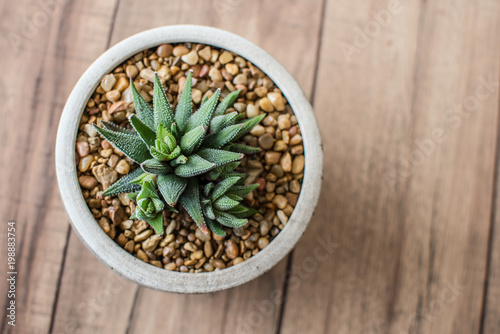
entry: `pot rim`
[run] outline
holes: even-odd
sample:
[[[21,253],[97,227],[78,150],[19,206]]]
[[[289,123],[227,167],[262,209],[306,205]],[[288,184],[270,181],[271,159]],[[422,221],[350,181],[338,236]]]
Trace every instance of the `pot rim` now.
[[[322,181],[323,165],[323,155],[320,133],[310,103],[297,83],[282,65],[264,50],[238,35],[213,27],[190,25],[175,25],[156,28],[136,34],[116,44],[100,56],[83,74],[72,91],[65,105],[59,124],[56,143],[56,168],[58,184],[65,208],[73,228],[81,240],[98,259],[110,268],[128,279],[142,285],[162,291],[181,293],[205,293],[219,291],[243,284],[261,275],[272,268],[291,251],[305,230],[313,214],[318,201]],[[268,246],[247,260],[237,265],[221,270],[194,274],[169,271],[143,262],[123,249],[102,230],[91,213],[84,199],[79,185],[76,166],[75,143],[81,116],[88,100],[100,82],[102,76],[108,73],[125,60],[141,51],[166,43],[181,43],[183,42],[201,43],[232,51],[251,62],[259,68],[276,84],[288,101],[298,120],[303,140],[305,160],[304,176],[298,201],[288,222]]]

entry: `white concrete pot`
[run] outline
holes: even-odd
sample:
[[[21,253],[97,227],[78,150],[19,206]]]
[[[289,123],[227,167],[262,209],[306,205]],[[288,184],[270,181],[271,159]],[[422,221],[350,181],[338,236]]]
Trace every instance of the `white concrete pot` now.
[[[311,106],[300,87],[289,73],[270,55],[255,45],[241,37],[225,31],[210,27],[186,25],[177,25],[158,28],[139,33],[115,45],[98,58],[87,70],[77,83],[69,97],[62,113],[58,130],[56,148],[56,166],[58,183],[65,208],[75,231],[90,250],[106,265],[123,276],[141,285],[164,291],[182,293],[205,293],[226,289],[240,285],[257,277],[269,270],[290,252],[304,232],[314,212],[319,196],[322,179],[323,157],[320,133]],[[83,197],[77,177],[77,170],[75,162],[75,143],[80,119],[88,100],[100,82],[102,77],[128,58],[143,50],[165,43],[177,43],[188,42],[201,43],[233,51],[256,65],[272,79],[286,97],[298,120],[303,138],[305,157],[305,168],[302,189],[296,206],[286,226],[265,249],[240,264],[221,270],[204,273],[183,273],[169,271],[146,263],[125,251],[102,230],[91,213]]]

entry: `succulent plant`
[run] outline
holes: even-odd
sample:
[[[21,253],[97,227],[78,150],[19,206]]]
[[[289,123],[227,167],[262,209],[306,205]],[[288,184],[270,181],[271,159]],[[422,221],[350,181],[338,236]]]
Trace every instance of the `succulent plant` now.
[[[229,93],[219,104],[220,90],[216,91],[210,98],[203,101],[198,109],[193,114],[191,97],[192,81],[192,72],[189,71],[175,111],[171,108],[157,74],[155,74],[152,108],[139,93],[131,80],[131,87],[136,114],[130,116],[129,121],[134,129],[127,129],[110,122],[101,121],[102,127],[94,126],[98,132],[116,148],[141,166],[117,181],[103,192],[101,196],[110,196],[127,192],[138,205],[131,218],[146,220],[158,234],[163,233],[162,210],[175,210],[179,201],[202,231],[208,233],[207,224],[216,234],[223,235],[224,231],[219,224],[231,227],[242,226],[244,213],[251,215],[255,210],[244,207],[239,202],[257,186],[241,186],[245,174],[233,173],[244,154],[260,152],[258,148],[235,143],[263,119],[265,114],[243,121],[237,112],[226,113],[227,109],[234,103],[240,93],[239,90]],[[220,194],[222,188],[232,185]]]

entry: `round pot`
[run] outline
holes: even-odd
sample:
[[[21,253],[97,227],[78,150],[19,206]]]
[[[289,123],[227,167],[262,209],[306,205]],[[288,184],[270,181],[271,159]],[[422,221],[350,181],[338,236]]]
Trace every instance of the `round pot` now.
[[[182,293],[206,293],[235,287],[256,278],[273,267],[291,251],[305,230],[312,216],[318,200],[322,179],[323,157],[320,133],[311,106],[300,87],[289,73],[270,55],[255,45],[241,37],[219,29],[203,26],[179,25],[158,28],[139,33],[117,44],[108,50],[95,61],[80,78],[69,97],[62,113],[58,130],[56,146],[56,166],[58,183],[63,202],[73,228],[83,242],[98,259],[121,275],[141,285],[164,291]],[[287,224],[268,246],[256,255],[237,265],[218,271],[199,273],[183,273],[170,271],[145,263],[123,249],[102,230],[88,208],[79,185],[75,160],[75,142],[81,116],[88,100],[100,82],[102,77],[128,58],[143,50],[165,43],[178,43],[181,42],[203,43],[235,52],[261,69],[279,88],[288,101],[296,116],[302,133],[305,156],[305,169],[301,192],[295,208]]]

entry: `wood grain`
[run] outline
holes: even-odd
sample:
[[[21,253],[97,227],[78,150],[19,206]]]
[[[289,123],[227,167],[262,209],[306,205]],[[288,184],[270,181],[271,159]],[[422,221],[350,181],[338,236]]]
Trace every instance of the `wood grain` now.
[[[500,6],[496,0],[390,1],[276,0],[150,1],[146,4],[130,0],[52,2],[48,1],[24,0],[0,3],[1,50],[0,107],[0,183],[2,187],[0,209],[2,222],[17,221],[17,327],[7,326],[4,306],[1,311],[1,333],[132,333],[168,332],[259,333],[478,333],[487,334],[500,332],[500,259],[499,176],[500,172],[499,131],[500,96],[497,85],[483,82],[500,81]],[[312,99],[323,136],[325,153],[325,179],[318,211],[293,255],[288,280],[284,280],[288,264],[285,259],[269,273],[238,288],[209,295],[173,295],[138,287],[104,267],[70,230],[55,183],[53,156],[57,124],[64,102],[79,76],[107,47],[136,32],[166,24],[201,24],[219,27],[239,34],[272,53],[293,75]],[[6,229],[0,229],[0,248],[5,249]],[[369,29],[369,37],[358,37],[358,30]],[[355,45],[354,54],[346,54],[346,44]],[[0,284],[0,297],[7,294],[7,284]],[[27,27],[44,13],[47,19]],[[6,257],[0,257],[0,268],[7,268]]]
[[[296,250],[293,260],[298,272],[312,254],[319,236],[329,236],[341,246],[297,287],[289,288],[284,313],[282,333],[478,333],[481,319],[481,308],[485,275],[498,115],[498,91],[491,93],[462,122],[450,121],[448,110],[456,104],[467,103],[480,83],[479,76],[498,78],[498,47],[484,49],[485,45],[498,46],[500,35],[498,28],[500,9],[488,1],[403,2],[402,10],[363,47],[347,62],[338,45],[339,41],[351,42],[355,35],[354,28],[363,29],[379,10],[387,9],[387,1],[373,1],[369,3],[328,1],[325,22],[322,46],[314,101],[324,139],[326,168],[323,196],[315,219],[309,231]],[[400,177],[395,184],[386,180],[386,173],[396,170]],[[400,159],[411,156],[414,162],[412,168],[400,167]],[[435,143],[433,131],[444,131],[445,142]],[[315,310],[313,317],[307,310]]]

